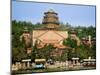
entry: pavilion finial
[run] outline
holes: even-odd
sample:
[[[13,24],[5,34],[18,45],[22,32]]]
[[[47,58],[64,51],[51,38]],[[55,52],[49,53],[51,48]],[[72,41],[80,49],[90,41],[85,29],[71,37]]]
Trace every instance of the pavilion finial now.
[[[28,28],[26,27],[24,27],[24,32],[28,32]]]
[[[49,12],[53,12],[55,11],[51,8],[47,11]]]

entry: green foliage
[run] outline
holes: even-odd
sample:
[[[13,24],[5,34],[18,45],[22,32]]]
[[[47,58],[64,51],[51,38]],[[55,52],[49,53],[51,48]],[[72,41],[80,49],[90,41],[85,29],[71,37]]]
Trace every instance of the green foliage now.
[[[83,44],[80,45],[80,46],[76,48],[76,53],[77,57],[79,57],[81,59],[85,59],[89,57],[90,56],[93,58],[97,57],[96,56],[96,48],[94,46],[90,47]]]
[[[61,57],[61,61],[65,61],[64,62],[68,59],[68,54],[67,50],[65,50],[62,55]]]
[[[24,49],[22,48],[13,48],[12,51],[12,62],[18,61],[22,61],[20,60],[27,58],[27,54],[26,54]]]
[[[97,57],[96,56],[96,45],[94,44],[93,43],[92,47],[86,45],[85,46],[82,42],[80,46],[77,46],[77,42],[74,40],[70,38],[69,38],[65,40],[64,40],[63,44],[72,48],[73,49],[69,49],[68,52],[68,58],[70,61],[72,57],[79,57],[81,59],[85,59],[89,57],[90,56],[93,58]]]
[[[86,37],[90,35],[93,37],[91,38],[96,37],[96,28],[92,26],[88,27],[81,27],[79,26],[75,28],[75,29],[78,34],[77,34],[80,39],[84,37]]]
[[[50,53],[53,49],[54,49],[52,45],[46,45],[42,48],[39,49],[39,47],[38,49],[36,43],[35,46],[33,47],[32,58],[33,62],[35,60],[33,59],[38,59],[43,58],[47,59],[47,60],[51,58]]]
[[[76,48],[77,46],[77,41],[70,38],[69,38],[65,40],[64,39],[63,44],[66,46],[68,46],[72,48]]]
[[[35,27],[31,24],[33,23],[28,22],[24,22],[20,21],[16,22],[18,21],[14,20],[12,22],[12,34],[11,32],[12,38],[12,60],[13,62],[18,61],[22,61],[20,60],[28,57],[28,55],[26,53],[25,45],[24,41],[22,42],[20,41],[20,37],[23,33],[25,27],[28,27],[29,31],[30,31]]]
[[[57,56],[59,57],[52,57],[50,56],[50,52],[55,49],[52,45],[45,45],[45,47],[41,49],[38,49],[36,46],[36,45],[33,47],[31,59],[34,61],[34,59],[38,58],[42,58],[49,59],[51,58],[55,60],[59,60],[63,61],[67,60],[67,56],[70,61],[72,57],[79,57],[80,59],[89,58],[87,57],[92,56],[94,59],[96,56],[96,46],[94,43],[90,49],[90,47],[83,44],[81,44],[78,48],[76,40],[74,40],[69,38],[65,40],[64,40],[63,44],[66,46],[68,46],[72,48],[70,49],[65,50],[61,57]],[[32,33],[32,30],[35,29],[42,28],[46,26],[44,25],[39,23],[35,24],[30,23],[32,22],[19,21],[13,20],[12,23],[12,29],[11,33],[12,41],[12,60],[13,62],[17,61],[21,61],[21,59],[28,58],[30,58],[30,56],[26,54],[25,44],[23,40],[23,42],[20,42],[20,37],[23,33],[25,27],[27,27],[30,33]],[[58,29],[63,30],[67,30],[70,34],[70,32],[73,28],[77,33],[77,36],[81,39],[82,37],[86,37],[86,36],[90,35],[93,37],[91,38],[96,37],[96,28],[91,26],[89,27],[83,27],[77,26],[79,27],[73,27],[68,23],[64,24],[62,23],[60,28]]]

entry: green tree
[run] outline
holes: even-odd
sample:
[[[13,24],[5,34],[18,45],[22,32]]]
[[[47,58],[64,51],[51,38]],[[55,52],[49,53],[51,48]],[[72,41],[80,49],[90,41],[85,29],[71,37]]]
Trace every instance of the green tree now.
[[[68,50],[68,58],[70,61],[72,57],[77,57],[76,49],[77,47],[77,41],[73,39],[69,38],[65,40],[64,40],[63,44],[66,46],[68,46],[72,48]]]

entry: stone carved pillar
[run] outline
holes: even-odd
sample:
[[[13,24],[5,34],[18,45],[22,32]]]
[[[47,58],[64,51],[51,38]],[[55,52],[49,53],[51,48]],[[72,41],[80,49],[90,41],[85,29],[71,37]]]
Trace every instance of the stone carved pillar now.
[[[26,67],[25,62],[24,61],[22,66],[24,70]]]
[[[27,68],[30,68],[30,62],[27,62]]]
[[[73,65],[75,65],[75,60],[73,60]]]

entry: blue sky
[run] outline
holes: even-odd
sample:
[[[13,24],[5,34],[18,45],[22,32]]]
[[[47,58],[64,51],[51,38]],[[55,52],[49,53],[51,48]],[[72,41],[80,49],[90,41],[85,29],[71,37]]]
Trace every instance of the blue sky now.
[[[95,17],[96,19],[95,14],[96,13],[95,10],[96,10],[95,6],[88,6],[76,5],[60,4],[56,4],[44,3],[28,2],[20,2],[12,1],[12,20],[22,21],[26,21],[31,22],[34,24],[38,22],[40,22],[41,24],[44,14],[44,12],[48,11],[49,9],[53,9],[54,11],[58,13],[59,19],[59,21],[65,23],[67,22],[73,26],[79,26],[77,25],[84,26],[91,26],[89,25],[95,26]]]

